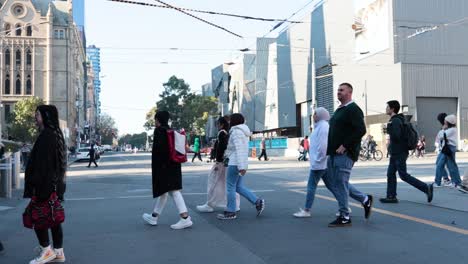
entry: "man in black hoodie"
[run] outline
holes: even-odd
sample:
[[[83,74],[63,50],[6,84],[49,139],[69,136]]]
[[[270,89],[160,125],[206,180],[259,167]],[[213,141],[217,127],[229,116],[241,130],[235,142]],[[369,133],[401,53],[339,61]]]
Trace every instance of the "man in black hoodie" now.
[[[403,114],[399,114],[400,108],[400,103],[395,100],[387,102],[386,114],[392,117],[387,125],[387,131],[390,136],[390,143],[389,150],[391,155],[387,175],[387,197],[379,199],[383,203],[398,203],[397,194],[396,192],[397,186],[396,172],[398,171],[400,178],[404,181],[423,192],[427,195],[428,202],[431,202],[433,198],[433,184],[429,185],[413,177],[407,173],[407,167],[406,162],[409,154],[407,141],[405,131],[405,118]]]

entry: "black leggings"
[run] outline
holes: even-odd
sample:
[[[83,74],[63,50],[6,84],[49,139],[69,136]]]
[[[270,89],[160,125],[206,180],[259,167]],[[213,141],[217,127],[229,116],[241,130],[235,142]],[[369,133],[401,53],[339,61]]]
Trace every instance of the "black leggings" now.
[[[95,167],[99,167],[98,166],[96,162],[96,159],[93,158],[93,159],[90,158],[88,167],[90,167],[93,162],[95,165]]]
[[[203,161],[201,155],[201,154],[202,153],[198,152],[196,153],[195,153],[192,159],[192,162],[194,162],[194,160],[198,157],[199,160],[202,161]]]
[[[51,228],[53,243],[54,249],[58,249],[63,247],[63,231],[61,225],[62,224],[60,224],[55,227]],[[38,230],[35,229],[36,234],[38,238],[39,242],[42,247],[46,247],[50,245],[48,229],[44,229]]]

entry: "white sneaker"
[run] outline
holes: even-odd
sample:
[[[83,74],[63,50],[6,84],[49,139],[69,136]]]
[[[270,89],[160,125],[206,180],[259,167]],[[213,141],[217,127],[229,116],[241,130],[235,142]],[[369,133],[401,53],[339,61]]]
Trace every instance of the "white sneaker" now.
[[[449,187],[453,189],[454,187],[455,189],[457,185],[453,183],[451,183]]]
[[[53,260],[49,262],[51,263],[62,263],[66,261],[64,253],[63,248],[60,249],[54,249],[55,255],[56,253],[56,258]]]
[[[342,214],[338,211],[335,215],[338,217]],[[352,214],[352,211],[350,207],[348,209],[350,214],[351,212]]]
[[[214,212],[214,209],[210,206],[207,204],[203,204],[205,205],[200,205],[196,207],[199,212],[204,213],[209,213]]]
[[[39,256],[29,262],[29,264],[42,264],[47,263],[55,259],[56,258],[56,254],[53,249],[49,246],[45,248],[40,247],[40,251]]]
[[[191,218],[190,216],[186,219],[181,218],[176,224],[170,226],[172,229],[177,230],[184,229],[192,226],[193,224],[192,220],[191,222]]]
[[[433,183],[433,187],[436,188],[440,188],[444,187],[445,184],[444,182],[444,185],[440,184]]]
[[[444,180],[443,182],[443,186],[448,187],[450,187],[452,184],[450,180],[446,180],[448,181]]]
[[[155,226],[157,225],[158,217],[153,217],[152,214],[150,214],[144,213],[142,217],[144,221],[150,225]]]
[[[300,218],[304,218],[311,217],[311,215],[310,211],[306,211],[301,208],[300,207],[300,211],[298,212],[293,214],[294,217]]]

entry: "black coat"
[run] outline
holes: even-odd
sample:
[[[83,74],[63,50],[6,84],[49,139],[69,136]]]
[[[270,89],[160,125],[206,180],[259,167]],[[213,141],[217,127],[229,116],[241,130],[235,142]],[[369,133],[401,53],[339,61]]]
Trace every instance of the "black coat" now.
[[[392,156],[406,155],[406,157],[409,153],[407,143],[404,139],[404,128],[403,128],[405,120],[403,114],[397,114],[392,117],[387,125],[387,131],[390,136],[390,140],[389,151]]]
[[[153,197],[155,198],[170,191],[181,190],[182,188],[182,179],[181,164],[170,161],[169,156],[168,138],[167,135],[168,126],[162,126],[154,130],[154,136],[152,154],[152,175]]]
[[[56,186],[57,195],[62,201],[65,191],[65,183],[64,181],[65,171],[61,170],[61,165],[58,159],[58,143],[56,135],[52,130],[47,128],[42,130],[35,143],[30,155],[30,158],[25,171],[25,179],[24,198],[30,198],[33,196],[37,196],[39,200],[47,200],[54,191]]]
[[[216,161],[219,162],[223,162],[224,160],[224,155],[227,148],[229,137],[228,131],[222,130],[218,132],[218,137],[216,142],[215,143],[215,147],[214,149],[216,157]]]

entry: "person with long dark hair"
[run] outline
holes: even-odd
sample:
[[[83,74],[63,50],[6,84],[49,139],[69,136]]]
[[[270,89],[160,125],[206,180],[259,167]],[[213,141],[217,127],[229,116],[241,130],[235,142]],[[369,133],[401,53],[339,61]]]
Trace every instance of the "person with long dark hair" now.
[[[227,182],[226,186],[227,192],[227,207],[223,214],[220,214],[216,217],[221,220],[232,220],[237,218],[236,211],[236,193],[238,193],[245,198],[256,207],[258,217],[264,211],[265,205],[265,200],[259,198],[244,186],[243,182],[248,168],[248,160],[249,138],[251,135],[250,129],[246,126],[244,117],[241,114],[237,113],[230,116],[230,122],[231,127],[230,131],[229,140],[226,153],[228,169],[227,170]]]
[[[225,208],[227,203],[226,196],[226,168],[223,163],[224,159],[224,155],[228,144],[229,134],[228,135],[229,128],[229,124],[225,117],[220,117],[217,121],[218,130],[219,130],[216,142],[213,149],[216,163],[214,164],[208,177],[207,200],[205,204],[197,206],[197,210],[206,213],[213,212],[215,208]],[[238,212],[239,206],[240,201],[238,193],[236,196],[236,206]]]
[[[31,203],[40,204],[48,204],[52,202],[63,201],[65,190],[65,177],[67,165],[67,150],[63,134],[59,126],[59,121],[57,108],[52,105],[42,105],[37,107],[35,117],[37,125],[40,131],[39,135],[30,154],[30,159],[27,165],[25,173],[25,177],[24,198],[31,198]],[[39,213],[39,219],[33,218],[36,222],[32,223],[41,248],[39,256],[32,260],[29,264],[36,264],[52,262],[65,262],[65,256],[63,250],[63,233],[60,221],[54,220],[54,214],[58,213],[53,210],[43,218]],[[49,229],[51,229],[53,244],[53,249],[51,248],[49,240]]]
[[[165,207],[169,195],[173,198],[178,209],[180,217],[180,220],[175,224],[170,226],[173,229],[182,229],[187,228],[193,225],[181,192],[182,188],[182,177],[181,164],[171,161],[169,154],[169,144],[167,132],[170,128],[168,122],[170,118],[170,115],[168,111],[158,111],[155,115],[155,123],[156,127],[154,131],[154,136],[152,152],[152,176],[153,198],[157,198],[154,207],[152,214],[145,213],[142,217],[149,225],[157,226],[158,219]]]

